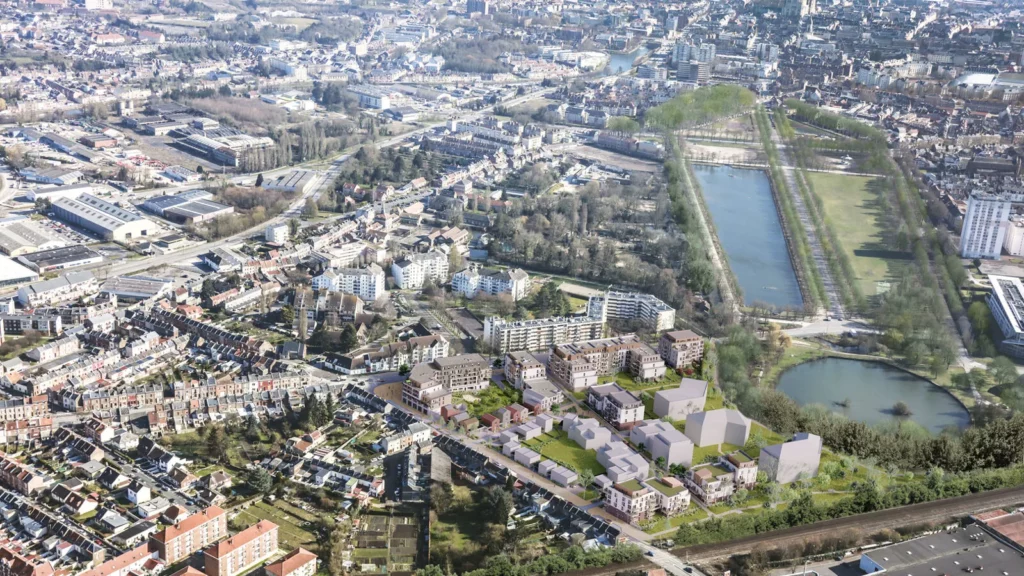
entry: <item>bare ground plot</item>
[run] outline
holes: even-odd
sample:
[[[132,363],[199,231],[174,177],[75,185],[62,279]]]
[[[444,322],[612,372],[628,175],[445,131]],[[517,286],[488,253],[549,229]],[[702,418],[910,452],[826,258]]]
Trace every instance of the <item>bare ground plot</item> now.
[[[220,172],[224,167],[200,157],[189,154],[169,144],[175,140],[168,136],[146,136],[132,133],[131,135],[136,141],[125,148],[134,148],[139,150],[148,157],[169,165],[180,165],[193,170],[200,165],[207,171]]]
[[[688,139],[684,151],[686,156],[694,159],[728,163],[763,163],[767,160],[765,155],[761,149],[755,146],[700,143]]]
[[[605,164],[617,167],[626,170],[648,172],[656,172],[661,170],[661,164],[652,161],[634,157],[586,145],[577,145],[567,147],[565,151],[580,157],[599,161]]]
[[[483,325],[481,321],[468,310],[463,308],[452,308],[447,310],[448,313],[458,326],[473,338],[478,339],[483,336]]]
[[[824,206],[826,216],[834,229],[843,250],[848,256],[864,296],[869,297],[886,292],[888,283],[895,280],[912,257],[911,253],[892,251],[886,235],[886,215],[888,211],[882,200],[885,193],[882,179],[868,177],[836,174],[808,173],[808,178]]]

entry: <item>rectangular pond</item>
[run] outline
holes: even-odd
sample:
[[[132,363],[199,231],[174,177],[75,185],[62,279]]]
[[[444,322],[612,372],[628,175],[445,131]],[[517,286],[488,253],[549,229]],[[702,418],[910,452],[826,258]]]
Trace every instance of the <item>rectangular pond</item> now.
[[[739,169],[728,166],[695,165],[693,171],[702,189],[705,203],[711,215],[719,240],[732,271],[736,277],[742,292],[742,300],[747,306],[755,303],[766,304],[779,308],[802,308],[803,300],[783,233],[779,215],[774,202],[768,176],[760,170]]]

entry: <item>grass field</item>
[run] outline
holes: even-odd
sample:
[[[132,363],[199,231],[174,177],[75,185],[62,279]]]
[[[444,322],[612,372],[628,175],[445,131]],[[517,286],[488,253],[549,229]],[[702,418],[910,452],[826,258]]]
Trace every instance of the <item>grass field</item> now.
[[[644,531],[648,534],[654,534],[678,528],[680,525],[705,519],[708,515],[707,512],[692,502],[689,509],[684,513],[671,517],[665,517],[659,514],[654,522],[645,526]]]
[[[707,457],[713,455],[715,456],[729,454],[743,448],[744,447],[726,443],[719,445],[712,445],[704,447],[694,447],[692,462],[694,466],[704,463]]]
[[[468,392],[460,396],[456,403],[461,402],[465,402],[470,415],[474,417],[478,417],[517,402],[521,401],[521,392],[510,387],[503,390],[497,386],[493,385],[481,391],[475,392]]]
[[[311,521],[312,515],[307,513],[288,503],[279,501],[272,504],[263,501],[259,501],[240,513],[235,520],[239,523],[248,526],[252,525],[263,519],[269,520],[279,526],[279,547],[286,551],[290,551],[301,546],[308,549],[316,547],[316,536],[301,526],[304,522]]]
[[[815,193],[821,198],[827,217],[835,231],[843,250],[849,257],[858,283],[864,296],[869,298],[879,293],[878,282],[895,280],[908,260],[902,259],[900,254],[890,251],[883,237],[883,219],[879,197],[882,180],[877,178],[839,174],[807,173]]]
[[[561,464],[577,472],[588,468],[596,476],[604,473],[605,469],[597,460],[595,451],[585,450],[571,440],[565,432],[558,430],[552,432],[526,442],[524,444],[534,450],[538,450],[543,457]]]

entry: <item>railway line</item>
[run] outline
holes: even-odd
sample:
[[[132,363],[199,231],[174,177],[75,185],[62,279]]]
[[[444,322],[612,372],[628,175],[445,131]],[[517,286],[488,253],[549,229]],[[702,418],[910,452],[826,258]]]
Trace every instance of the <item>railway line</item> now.
[[[706,562],[737,554],[747,553],[759,545],[778,547],[847,530],[853,530],[869,534],[885,529],[931,522],[938,522],[988,510],[1013,506],[1024,503],[1024,485],[907,506],[824,521],[713,544],[695,545],[672,550],[672,553],[688,562]]]

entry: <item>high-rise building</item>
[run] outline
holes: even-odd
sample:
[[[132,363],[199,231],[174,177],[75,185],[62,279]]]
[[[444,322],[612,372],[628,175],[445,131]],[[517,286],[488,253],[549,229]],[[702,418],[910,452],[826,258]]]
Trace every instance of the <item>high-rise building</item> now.
[[[588,316],[599,317],[605,320],[626,320],[638,321],[657,332],[668,330],[674,326],[676,310],[653,295],[641,293],[610,291],[600,296],[592,296],[588,302]]]
[[[468,6],[466,10],[467,14],[479,13],[485,15],[489,15],[491,11],[491,5],[489,0],[468,0],[466,6]]]
[[[986,258],[999,259],[1008,223],[1011,206],[1010,198],[990,194],[976,193],[969,197],[961,235],[960,252],[963,258]]]
[[[510,322],[498,317],[487,317],[484,322],[483,341],[487,343],[498,353],[502,354],[519,351],[528,351],[535,352],[544,351],[558,344],[570,343],[600,338],[603,333],[604,320],[599,317],[556,317]]]

